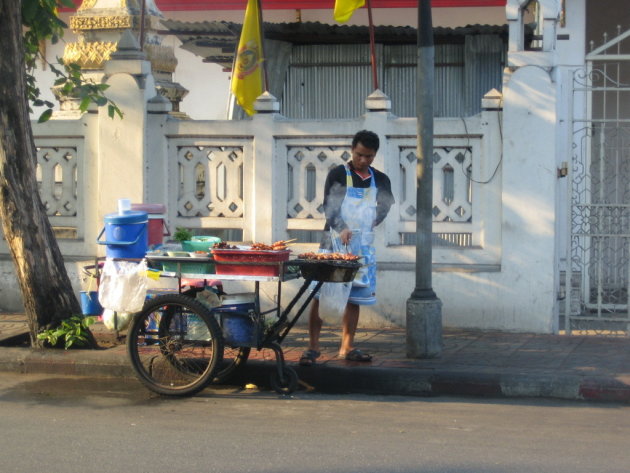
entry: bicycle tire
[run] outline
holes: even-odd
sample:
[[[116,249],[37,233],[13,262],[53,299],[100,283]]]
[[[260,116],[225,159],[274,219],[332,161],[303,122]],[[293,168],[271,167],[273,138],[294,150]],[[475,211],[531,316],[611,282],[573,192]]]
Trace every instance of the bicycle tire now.
[[[287,395],[293,393],[297,389],[299,380],[297,373],[293,368],[285,365],[282,370],[282,379],[276,369],[270,374],[270,383],[272,388],[279,394]]]
[[[223,338],[221,330],[215,318],[205,306],[190,297],[179,294],[170,294],[157,297],[146,302],[142,311],[135,315],[127,335],[127,347],[132,366],[139,380],[149,389],[161,395],[174,396],[190,396],[204,389],[214,377],[223,357]],[[192,336],[188,330],[188,320],[194,317],[199,321],[204,329],[202,336]]]
[[[251,347],[231,347],[226,345],[224,348],[223,361],[216,375],[212,381],[213,384],[222,384],[227,382],[240,371],[247,361],[251,351]]]

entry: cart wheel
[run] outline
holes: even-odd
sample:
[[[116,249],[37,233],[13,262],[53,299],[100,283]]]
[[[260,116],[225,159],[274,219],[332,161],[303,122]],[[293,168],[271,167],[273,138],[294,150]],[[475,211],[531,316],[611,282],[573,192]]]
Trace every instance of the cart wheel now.
[[[192,298],[179,294],[159,296],[146,302],[142,312],[135,315],[127,335],[127,347],[133,369],[141,382],[151,390],[161,395],[182,396],[195,394],[206,387],[215,374],[223,355],[223,342],[222,333],[215,319],[207,308]]]
[[[295,370],[287,366],[283,366],[283,379],[279,379],[278,371],[276,370],[272,373],[270,379],[271,386],[277,393],[282,394],[290,394],[295,391],[298,385],[298,376]]]
[[[225,346],[224,349],[223,360],[216,375],[212,381],[215,384],[222,384],[228,381],[232,377],[236,375],[245,364],[248,359],[251,349],[250,347],[235,347]]]

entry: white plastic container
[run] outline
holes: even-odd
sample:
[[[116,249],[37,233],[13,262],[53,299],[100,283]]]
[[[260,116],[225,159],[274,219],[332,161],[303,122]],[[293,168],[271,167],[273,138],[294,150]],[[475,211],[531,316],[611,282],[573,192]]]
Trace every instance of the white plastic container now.
[[[224,311],[247,312],[255,308],[255,293],[237,293],[235,294],[229,294],[225,295],[221,302],[220,308]]]

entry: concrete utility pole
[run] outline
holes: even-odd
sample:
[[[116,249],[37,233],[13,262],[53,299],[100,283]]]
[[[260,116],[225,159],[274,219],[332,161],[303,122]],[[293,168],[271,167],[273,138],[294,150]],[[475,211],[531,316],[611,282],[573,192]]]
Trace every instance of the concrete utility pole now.
[[[440,355],[442,348],[442,328],[441,303],[432,288],[432,237],[433,177],[433,128],[434,72],[434,54],[433,31],[430,0],[419,0],[418,9],[418,60],[417,93],[416,99],[418,136],[417,143],[417,194],[416,217],[416,286],[407,302],[406,324],[407,342],[407,357],[412,358],[432,358]]]

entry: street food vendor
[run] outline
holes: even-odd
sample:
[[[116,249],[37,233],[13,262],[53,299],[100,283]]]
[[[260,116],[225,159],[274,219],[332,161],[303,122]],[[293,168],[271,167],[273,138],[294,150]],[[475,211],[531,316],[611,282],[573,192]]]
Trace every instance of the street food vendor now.
[[[379,137],[372,131],[363,130],[356,133],[351,143],[351,160],[347,163],[333,168],[326,177],[324,192],[324,204],[326,223],[320,251],[332,251],[332,242],[335,238],[361,257],[363,265],[354,281],[342,319],[342,332],[339,357],[351,361],[370,362],[373,356],[354,347],[354,338],[359,318],[361,305],[372,305],[376,303],[376,264],[374,244],[374,227],[380,224],[386,217],[394,200],[391,190],[391,182],[387,175],[371,166],[379,148]],[[323,321],[319,313],[319,301],[316,297],[312,302],[309,315],[309,345],[300,358],[300,366],[311,366],[320,355],[319,338]]]

